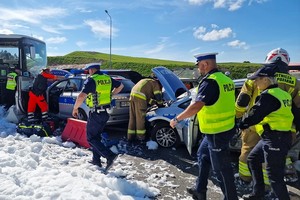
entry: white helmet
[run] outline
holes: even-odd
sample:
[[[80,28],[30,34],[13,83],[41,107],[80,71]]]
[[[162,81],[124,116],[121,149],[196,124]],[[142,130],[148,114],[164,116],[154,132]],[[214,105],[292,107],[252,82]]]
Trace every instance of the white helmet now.
[[[277,49],[274,49],[268,53],[266,59],[265,58],[265,63],[275,63],[275,62],[280,60],[284,62],[288,65],[290,61],[290,58],[288,53],[285,49],[279,48],[275,48]]]

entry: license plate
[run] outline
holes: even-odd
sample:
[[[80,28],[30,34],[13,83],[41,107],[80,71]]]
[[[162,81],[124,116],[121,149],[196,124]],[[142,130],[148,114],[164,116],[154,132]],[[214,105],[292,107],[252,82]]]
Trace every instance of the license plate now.
[[[120,107],[129,107],[130,103],[129,101],[121,101],[120,103]]]

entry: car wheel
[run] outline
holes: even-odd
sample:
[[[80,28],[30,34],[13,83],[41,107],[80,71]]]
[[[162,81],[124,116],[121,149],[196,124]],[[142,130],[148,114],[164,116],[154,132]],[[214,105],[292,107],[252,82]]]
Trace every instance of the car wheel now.
[[[81,120],[87,121],[87,117],[88,119],[87,115],[83,109],[79,108],[78,111],[78,119]]]
[[[180,139],[176,130],[171,128],[168,123],[164,122],[163,122],[156,123],[151,132],[151,136],[152,140],[156,141],[159,145],[165,148],[168,148],[176,146],[180,143]]]

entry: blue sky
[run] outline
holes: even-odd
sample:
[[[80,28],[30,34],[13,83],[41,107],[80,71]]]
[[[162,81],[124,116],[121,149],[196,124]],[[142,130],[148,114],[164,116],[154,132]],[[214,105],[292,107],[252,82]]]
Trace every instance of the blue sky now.
[[[263,62],[267,53],[272,49],[280,47],[285,49],[290,53],[291,63],[300,63],[300,0],[156,0],[50,0],[1,0],[0,5],[0,33],[10,33],[30,35],[43,40],[47,43],[48,56],[64,55],[74,51],[95,51],[105,53],[110,53],[110,19],[105,10],[107,10],[112,20],[112,54],[129,56],[195,62],[193,55],[208,52],[218,52],[217,62],[239,62],[248,61],[256,63]]]

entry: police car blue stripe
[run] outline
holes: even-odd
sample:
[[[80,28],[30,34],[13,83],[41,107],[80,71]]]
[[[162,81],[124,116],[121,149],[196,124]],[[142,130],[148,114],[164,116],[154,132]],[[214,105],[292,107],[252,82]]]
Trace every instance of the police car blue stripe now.
[[[76,98],[74,97],[60,97],[59,99],[59,103],[71,104],[75,104]]]

